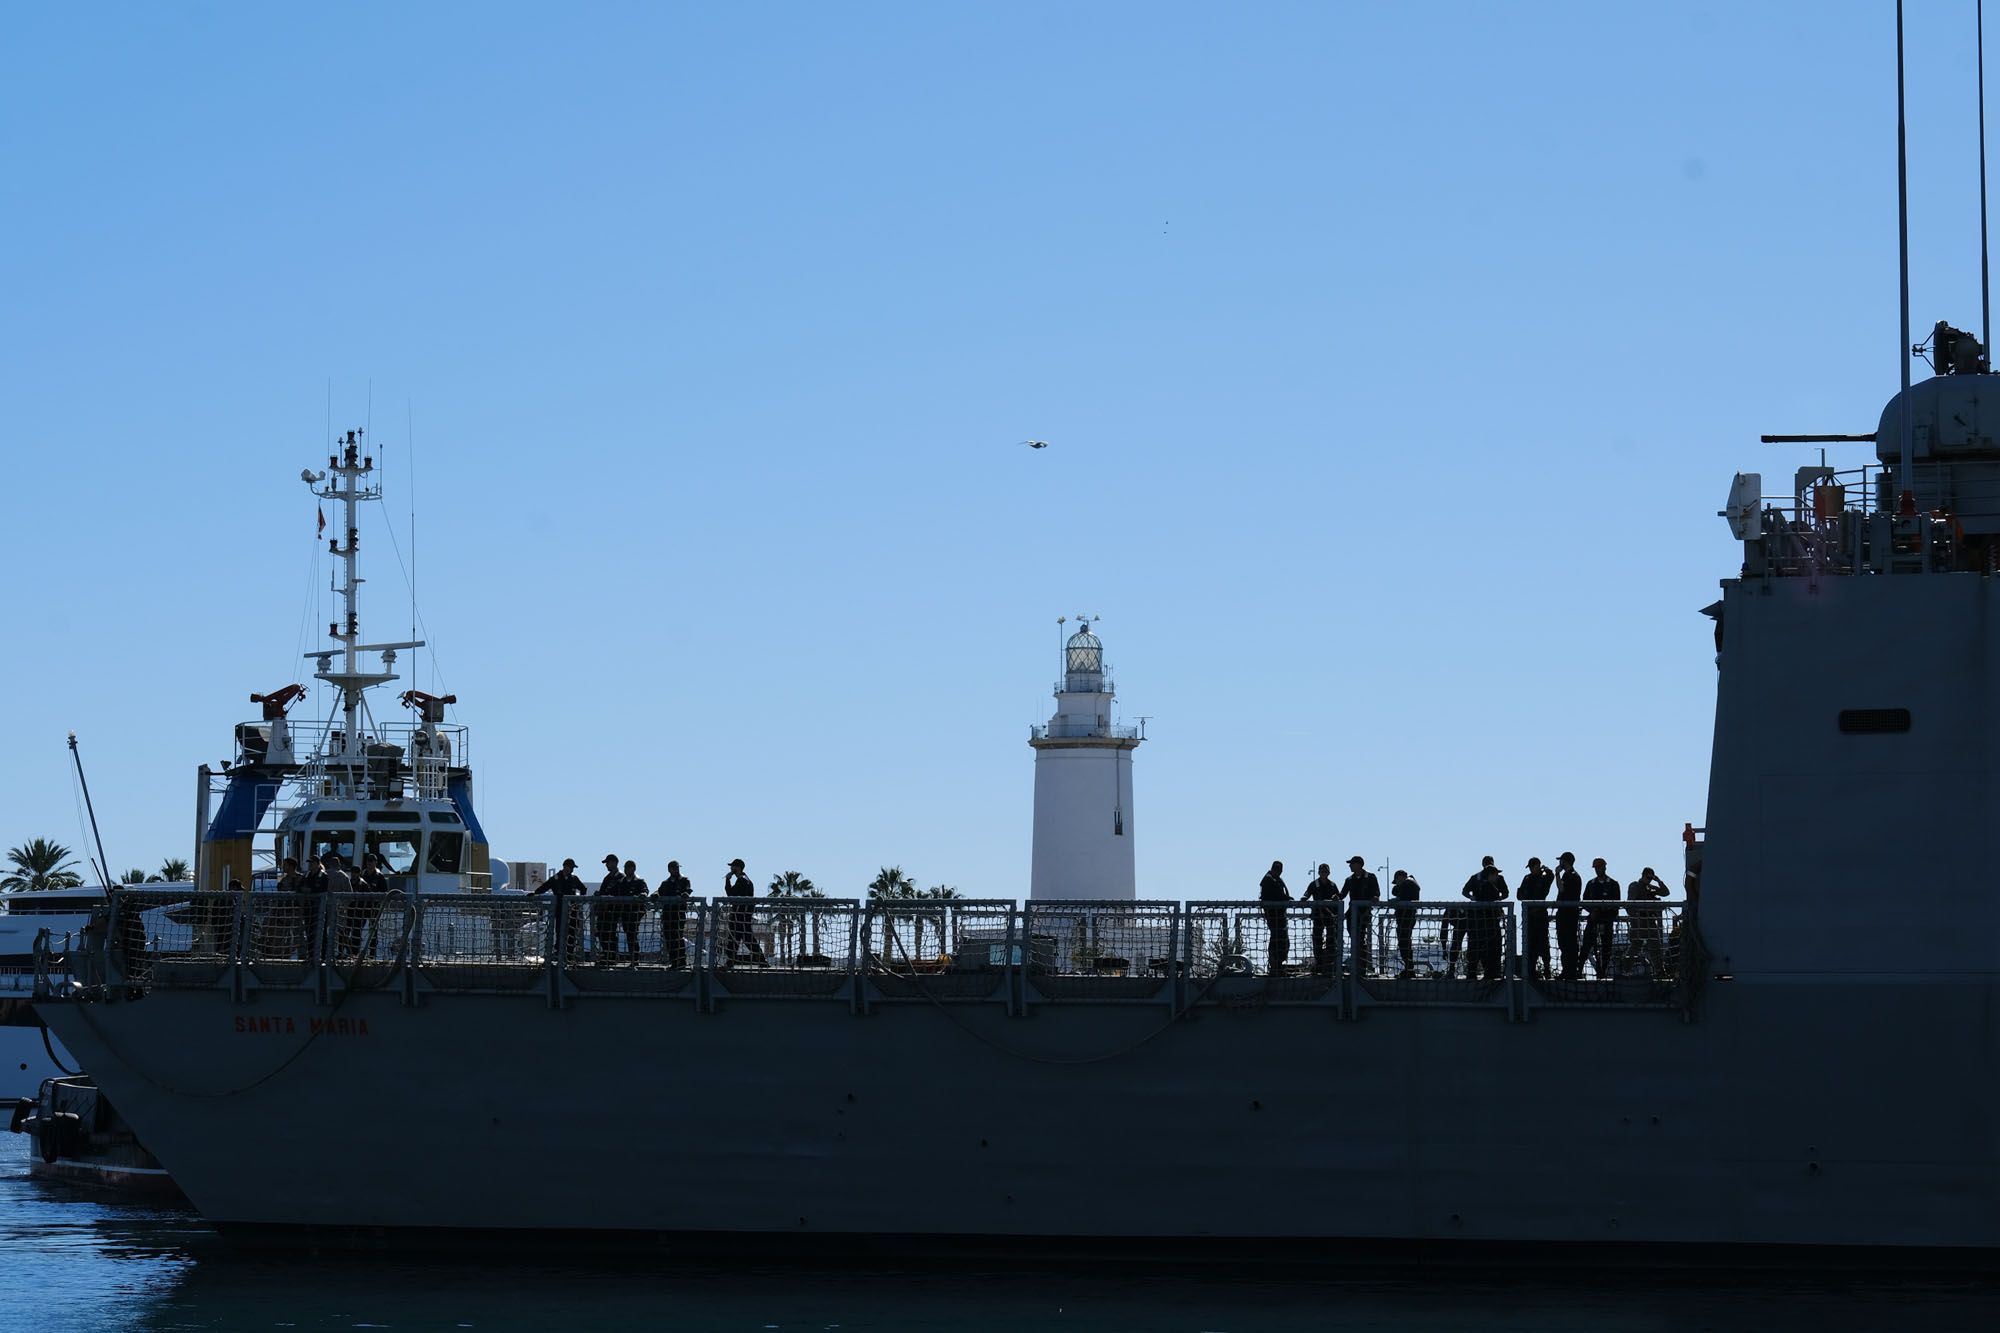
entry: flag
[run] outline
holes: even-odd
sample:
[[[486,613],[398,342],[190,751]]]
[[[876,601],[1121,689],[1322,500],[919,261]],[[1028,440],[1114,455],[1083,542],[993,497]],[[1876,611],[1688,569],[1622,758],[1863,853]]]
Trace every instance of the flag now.
[[[323,536],[326,525],[323,506],[318,509],[317,530],[317,534]]]

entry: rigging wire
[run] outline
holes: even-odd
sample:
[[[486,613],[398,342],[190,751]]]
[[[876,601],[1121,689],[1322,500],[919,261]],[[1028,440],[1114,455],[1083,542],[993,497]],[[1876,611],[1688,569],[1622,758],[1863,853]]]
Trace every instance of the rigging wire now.
[[[410,639],[414,641],[420,639],[417,588],[418,559],[417,554],[413,412],[413,401],[406,397],[406,485],[411,543],[409,577],[411,604],[411,626]],[[411,677],[413,682],[418,679],[418,663],[415,655],[419,650],[412,650]],[[435,655],[433,655],[433,674],[435,678]]]
[[[78,778],[73,765],[70,777],[72,788],[73,802],[79,835],[80,844],[89,842],[89,835],[82,798],[78,784]]]
[[[301,612],[293,657],[286,663],[278,679],[283,680],[291,674],[306,657],[305,644],[314,609],[319,552],[319,543],[315,537],[308,560],[306,585],[301,600]]]
[[[399,569],[412,598],[413,630],[412,639],[423,638],[431,649],[433,676],[440,675],[437,650],[434,643],[430,642],[430,633],[422,618],[416,602],[415,587],[409,564],[405,562],[396,533],[394,521],[384,512],[384,522]],[[416,674],[413,666],[411,674],[413,682]]]
[[[1987,181],[1986,118],[1984,103],[1983,49],[1983,0],[1975,5],[1976,19],[1976,74],[1978,91],[1980,218],[1981,244],[1982,347],[1986,349],[1989,366],[1991,358],[1989,235],[1987,216]]]

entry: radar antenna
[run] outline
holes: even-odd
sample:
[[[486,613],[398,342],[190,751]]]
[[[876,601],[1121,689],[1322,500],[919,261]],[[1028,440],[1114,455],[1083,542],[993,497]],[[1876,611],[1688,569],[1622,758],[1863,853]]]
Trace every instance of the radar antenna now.
[[[1913,426],[1909,405],[1911,381],[1908,212],[1904,32],[1904,0],[1896,0],[1896,53],[1899,252],[1900,278],[1900,347],[1901,395],[1898,411],[1899,426],[1898,489],[1900,496],[1912,495],[1911,463]]]
[[[328,539],[329,551],[342,559],[342,620],[329,624],[328,634],[340,647],[309,652],[305,655],[318,661],[315,677],[334,685],[341,693],[342,720],[333,747],[349,768],[361,768],[363,741],[359,722],[365,690],[398,678],[393,668],[397,651],[424,646],[421,640],[376,644],[362,644],[358,614],[358,587],[364,580],[358,575],[358,505],[365,500],[380,500],[383,490],[374,479],[374,459],[362,453],[363,430],[348,430],[323,472],[302,472],[302,477],[320,499],[341,502],[344,519],[344,541],[338,536]],[[364,671],[358,659],[363,652],[381,653],[381,671]],[[337,670],[333,659],[338,655],[341,660]]]
[[[1982,324],[1981,344],[1983,349],[1991,349],[1989,247],[1987,201],[1987,158],[1985,141],[1986,121],[1984,106],[1983,49],[1983,0],[1976,0],[1976,75],[1978,88],[1980,213]]]

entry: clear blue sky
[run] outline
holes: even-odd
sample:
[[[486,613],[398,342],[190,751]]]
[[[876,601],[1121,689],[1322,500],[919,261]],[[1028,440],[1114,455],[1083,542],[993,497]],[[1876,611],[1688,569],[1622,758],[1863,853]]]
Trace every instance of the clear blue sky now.
[[[1387,861],[1448,892],[1490,851],[1509,867],[1565,849],[1673,872],[1681,822],[1703,816],[1715,677],[1705,605],[1737,559],[1718,511],[1737,468],[1784,477],[1809,455],[1756,443],[1759,431],[1869,431],[1897,376],[1892,5],[1840,4],[1006,4],[131,6],[15,8],[0,94],[5,230],[0,369],[11,499],[0,542],[12,620],[0,666],[0,845],[45,833],[81,846],[63,733],[79,731],[116,868],[190,853],[195,764],[222,758],[248,693],[302,678],[313,637],[313,503],[297,479],[334,426],[372,424],[400,526],[414,462],[427,654],[417,683],[458,692],[496,853],[513,859],[680,858],[710,892],[731,855],[852,893],[884,863],[973,894],[1026,895],[1032,767],[1025,728],[1049,713],[1058,613],[1099,612],[1125,715],[1152,718],[1134,779],[1141,893],[1164,898],[1249,894],[1269,858]],[[1979,323],[1970,0],[1911,14],[1915,322]],[[386,638],[408,629],[408,597],[379,520],[367,532],[370,624]]]

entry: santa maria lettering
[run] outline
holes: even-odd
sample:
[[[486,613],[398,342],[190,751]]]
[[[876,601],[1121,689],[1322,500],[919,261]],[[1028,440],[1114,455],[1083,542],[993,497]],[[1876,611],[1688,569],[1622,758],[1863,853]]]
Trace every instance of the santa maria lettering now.
[[[233,1020],[235,1033],[246,1035],[293,1035],[301,1031],[298,1021],[293,1017],[237,1016]],[[369,1036],[369,1028],[365,1019],[331,1017],[308,1019],[304,1030],[309,1036]]]

